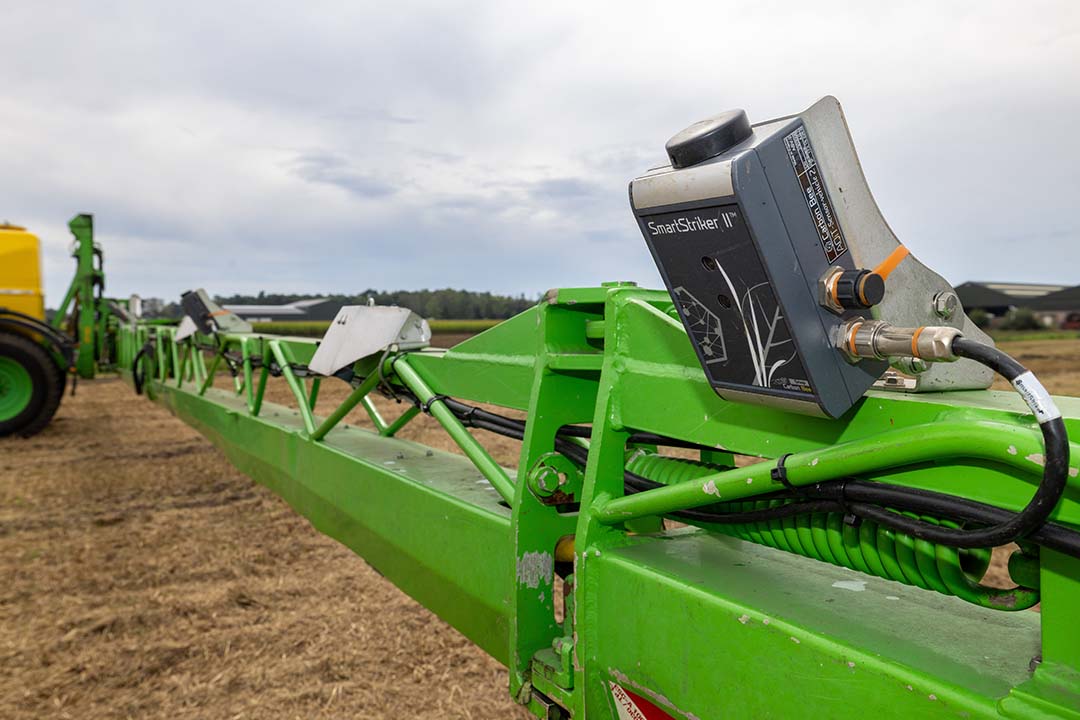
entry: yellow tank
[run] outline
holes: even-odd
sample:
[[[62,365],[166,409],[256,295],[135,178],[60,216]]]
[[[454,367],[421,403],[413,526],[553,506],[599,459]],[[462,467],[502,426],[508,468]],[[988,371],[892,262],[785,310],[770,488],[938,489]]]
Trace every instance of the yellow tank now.
[[[0,306],[30,315],[44,321],[44,299],[42,290],[39,239],[24,228],[7,224],[0,224]]]

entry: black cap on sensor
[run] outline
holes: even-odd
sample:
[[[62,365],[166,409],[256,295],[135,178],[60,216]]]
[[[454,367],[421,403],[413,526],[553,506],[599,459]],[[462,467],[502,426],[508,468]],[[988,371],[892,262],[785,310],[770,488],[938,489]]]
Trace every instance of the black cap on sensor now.
[[[724,112],[693,124],[675,135],[666,144],[666,150],[673,167],[679,169],[692,166],[717,156],[749,137],[752,131],[745,111],[738,109]]]

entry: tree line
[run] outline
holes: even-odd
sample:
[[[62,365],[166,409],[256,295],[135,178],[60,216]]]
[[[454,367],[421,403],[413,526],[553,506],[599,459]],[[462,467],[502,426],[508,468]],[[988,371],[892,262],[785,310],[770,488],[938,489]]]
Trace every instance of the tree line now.
[[[241,295],[215,296],[215,302],[221,305],[282,305],[315,297],[324,297],[344,305],[355,305],[368,304],[370,297],[376,305],[395,305],[408,308],[425,318],[442,319],[503,319],[511,317],[535,305],[540,297],[529,298],[522,294],[516,297],[485,292],[451,289],[383,291],[370,289],[356,295],[340,294],[322,295],[275,293],[260,292],[256,295]]]

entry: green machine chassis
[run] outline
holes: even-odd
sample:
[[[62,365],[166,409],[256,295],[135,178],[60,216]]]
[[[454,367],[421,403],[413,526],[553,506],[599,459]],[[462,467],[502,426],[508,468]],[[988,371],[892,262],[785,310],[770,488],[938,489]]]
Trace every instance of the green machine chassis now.
[[[353,390],[342,406],[317,411],[319,383],[342,381],[308,372],[316,340],[256,334],[196,335],[177,343],[175,327],[121,325],[117,349],[120,368],[133,368],[145,393],[207,436],[237,467],[281,496],[323,533],[336,538],[510,669],[510,693],[540,717],[611,718],[921,717],[1008,718],[1080,717],[1080,559],[1032,546],[1015,555],[1011,574],[1022,586],[1010,592],[983,588],[976,581],[988,554],[944,548],[824,513],[809,520],[722,526],[676,522],[678,511],[719,503],[744,510],[762,506],[761,496],[782,488],[772,476],[776,462],[735,463],[736,456],[785,459],[793,487],[849,477],[947,493],[1015,512],[1028,503],[1042,472],[1042,444],[1034,418],[1016,395],[989,390],[915,395],[874,390],[838,421],[721,401],[708,385],[667,293],[616,283],[601,288],[554,290],[536,307],[448,350],[394,351],[359,362],[348,375]],[[484,424],[453,408],[468,401],[525,411],[517,473],[498,466],[482,447]],[[440,422],[464,453],[449,454],[394,437],[396,431],[424,410]],[[1080,487],[1073,467],[1067,492],[1051,517],[1058,525],[1080,528]],[[398,419],[382,419],[368,396],[375,390],[408,398]],[[288,383],[296,401],[290,408],[262,401],[269,381]],[[657,454],[657,436],[697,449],[697,459],[676,459]],[[1080,399],[1060,398],[1057,402],[1073,437],[1080,436]],[[628,469],[668,486],[628,495],[623,478]],[[377,433],[340,422],[358,404],[369,409]],[[559,434],[566,426],[589,429],[566,441]],[[233,383],[222,385],[222,362],[233,370]],[[1042,612],[1010,612],[1038,602]],[[565,620],[556,621],[555,604],[565,606]]]
[[[76,261],[76,272],[63,299],[52,320],[52,327],[61,331],[67,322],[77,345],[73,366],[78,376],[87,379],[93,378],[99,369],[109,369],[114,351],[115,327],[109,307],[111,301],[102,295],[105,284],[104,262],[102,248],[94,242],[93,215],[80,213],[68,223],[74,238],[71,255]],[[73,309],[72,316],[68,318],[68,309]]]

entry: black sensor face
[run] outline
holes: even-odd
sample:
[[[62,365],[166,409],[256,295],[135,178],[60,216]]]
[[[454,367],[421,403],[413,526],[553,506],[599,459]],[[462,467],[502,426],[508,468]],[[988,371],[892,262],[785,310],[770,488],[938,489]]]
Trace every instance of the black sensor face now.
[[[213,333],[216,330],[213,319],[212,314],[199,295],[199,291],[187,291],[182,294],[181,299],[181,305],[184,310],[186,315],[193,320],[201,333],[208,335]]]
[[[814,389],[798,354],[785,313],[774,291],[738,204],[726,204],[680,211],[640,216],[644,233],[711,385],[721,388],[744,389],[749,386],[763,392],[805,400],[813,400]]]
[[[828,96],[801,114],[749,125],[742,111],[729,111],[690,126],[666,143],[671,165],[651,169],[630,182],[630,201],[641,231],[676,306],[708,382],[724,400],[834,418],[847,414],[890,367],[888,358],[852,358],[848,329],[879,317],[901,326],[916,327],[944,322],[932,299],[953,291],[951,285],[909,255],[886,224],[868,188],[838,102]],[[964,361],[932,365],[903,380],[902,390],[913,391],[987,387],[990,377],[986,368]],[[946,323],[968,334],[981,333],[961,312]]]
[[[736,134],[734,145],[721,141],[725,131],[744,115],[728,113],[697,124],[668,141],[681,162],[654,169],[632,181],[629,196],[641,230],[680,315],[708,381],[723,399],[801,413],[838,417],[848,411],[888,367],[886,361],[864,360],[852,364],[837,346],[840,325],[869,316],[883,295],[880,279],[855,264],[854,238],[838,211],[852,203],[852,192],[831,184],[820,165],[819,148],[811,145],[814,135],[799,116],[756,124],[748,135]],[[837,106],[830,117],[829,127],[848,136]]]

